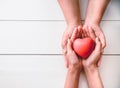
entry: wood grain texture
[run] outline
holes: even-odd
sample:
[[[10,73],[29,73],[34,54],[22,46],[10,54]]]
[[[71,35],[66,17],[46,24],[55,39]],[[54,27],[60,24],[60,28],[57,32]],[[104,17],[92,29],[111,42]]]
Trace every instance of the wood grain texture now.
[[[58,0],[0,0],[0,88],[63,88],[67,70],[65,67],[63,58],[61,50],[61,40],[63,32],[65,29],[66,25],[65,23],[63,14],[61,10],[57,1]],[[111,0],[103,17],[101,25],[106,37],[107,45],[104,54],[108,54],[103,56],[102,64],[100,68],[99,69],[104,85],[105,88],[120,88],[120,69],[119,71],[120,63],[120,41],[119,37],[120,33],[120,0]],[[83,21],[85,18],[85,13],[87,5],[88,0],[81,0],[81,5],[82,19]],[[79,86],[79,88],[88,88],[87,85],[86,79],[84,73],[82,72],[80,81]],[[16,54],[22,54],[20,55],[15,55]],[[34,54],[36,55],[31,55]]]
[[[45,21],[31,21],[33,22],[25,21],[7,21],[9,22],[4,21],[0,22],[0,42],[1,40],[0,47],[0,54],[62,54],[61,45],[61,41],[62,35],[64,31],[66,26],[65,22],[61,21],[49,21],[51,22]],[[120,42],[119,36],[120,32],[120,22],[118,21],[103,21],[101,24],[103,30],[105,34],[107,43],[107,46],[105,50],[104,54],[120,54],[120,46],[119,48]]]
[[[57,1],[58,0],[0,0],[0,20],[64,20],[64,16],[63,15],[59,5]],[[120,1],[118,0],[111,0],[109,4],[107,9],[103,18],[103,20],[120,20],[120,9],[119,11],[120,5]],[[85,14],[87,6],[87,1],[89,0],[80,0],[81,7],[82,19],[83,21],[85,17]]]
[[[63,88],[66,75],[67,70],[64,65],[64,63],[63,56],[33,56],[35,55],[27,56],[13,56],[15,55],[6,56],[2,55],[4,56],[0,56],[0,88],[38,88]],[[120,56],[103,56],[103,59],[102,64],[99,70],[100,70],[100,72],[104,85],[105,88],[118,88],[120,87],[119,83],[120,79],[120,69],[119,71],[120,63]],[[80,81],[79,88],[87,88],[87,84],[86,79],[84,73],[82,73],[81,76]]]

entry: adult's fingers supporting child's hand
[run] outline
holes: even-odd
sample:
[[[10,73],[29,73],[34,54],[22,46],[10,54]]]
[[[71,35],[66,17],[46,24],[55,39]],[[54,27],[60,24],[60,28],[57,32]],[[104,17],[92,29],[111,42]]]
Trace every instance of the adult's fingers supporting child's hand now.
[[[64,32],[62,38],[62,43],[61,43],[63,54],[67,53],[67,47],[66,49],[67,43],[67,41],[69,37],[68,36],[66,33],[67,32]]]
[[[67,36],[65,32],[64,31],[62,38],[62,43],[61,43],[63,55],[64,57],[65,65],[68,69],[68,61],[66,56],[67,52],[67,47],[66,49],[67,44],[68,34]]]
[[[68,39],[67,50],[67,54],[71,54],[73,51],[72,47],[72,43],[70,39]]]
[[[95,50],[93,50],[97,53],[100,53],[101,51],[101,43],[98,37],[95,39],[96,47],[95,45]]]
[[[86,61],[90,62],[88,63],[92,65],[93,64],[97,66],[99,59],[101,56],[101,43],[98,37],[95,39],[95,41],[96,45],[94,50],[91,55],[90,55]]]
[[[102,55],[101,53],[99,60],[97,64],[98,67],[100,67],[102,60]]]
[[[88,27],[89,31],[89,36],[95,41],[96,36],[94,30],[90,27]]]
[[[78,37],[81,38],[82,38],[82,26],[78,26]]]
[[[74,42],[74,41],[78,36],[78,28],[76,27],[73,32],[71,37],[71,41]]]
[[[105,37],[103,33],[101,33],[99,37],[102,44],[102,45],[103,50],[106,46],[106,41]]]
[[[83,28],[83,37],[87,37],[91,35],[89,35],[89,30],[87,25],[84,25]]]
[[[101,45],[101,51],[100,55],[101,53],[99,60],[97,64],[97,65],[99,68],[102,62],[102,59],[103,49]]]

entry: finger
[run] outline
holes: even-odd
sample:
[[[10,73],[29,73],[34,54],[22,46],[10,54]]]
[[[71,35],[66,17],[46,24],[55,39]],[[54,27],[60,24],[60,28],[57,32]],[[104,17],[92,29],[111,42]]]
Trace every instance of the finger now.
[[[71,40],[69,39],[68,38],[67,50],[68,55],[69,53],[73,52]]]
[[[67,55],[64,55],[64,59],[66,68],[68,68],[69,67],[68,60],[66,56]]]
[[[97,64],[98,67],[100,67],[102,60],[102,55],[101,55],[99,60]]]
[[[101,64],[102,60],[103,48],[101,51],[99,60],[97,64],[98,68]]]
[[[94,51],[92,53],[89,57],[91,60],[91,61],[95,62],[93,61],[96,61],[96,66],[100,57],[101,51],[101,43],[98,37],[95,39],[95,45],[96,43]]]
[[[70,37],[64,33],[62,37],[62,44],[61,45],[63,49],[65,48],[67,44],[67,39]]]
[[[67,53],[67,48],[65,47],[66,48],[62,49],[63,54],[66,55]]]
[[[62,39],[62,43],[61,43],[63,55],[64,54],[68,53],[67,52],[67,47],[66,49],[67,43],[67,41],[69,37],[67,33],[66,35],[66,30],[63,34]]]
[[[101,52],[101,43],[98,37],[97,37],[95,41],[96,45],[95,50],[97,52]]]
[[[77,37],[78,31],[77,27],[76,27],[73,32],[71,38],[72,43]]]
[[[81,38],[82,36],[82,27],[80,26],[78,26],[78,38]]]
[[[106,40],[104,34],[102,33],[99,38],[100,38],[102,45],[103,50],[106,46]]]
[[[82,33],[81,31],[82,37],[82,38],[86,38],[85,37],[84,29],[82,27]]]
[[[84,29],[85,37],[88,37],[86,29],[85,31]]]
[[[89,34],[89,30],[87,25],[84,25],[83,28],[84,31],[85,29],[87,36],[91,36]]]
[[[82,29],[81,35],[82,33],[82,38],[86,38],[85,37],[83,30]]]
[[[99,59],[97,63],[97,67],[100,67],[102,59],[102,54],[101,52]]]
[[[87,37],[88,37],[87,33],[84,29],[83,31],[85,39]]]
[[[66,56],[67,54],[67,48],[63,49],[62,48],[64,59],[66,68],[68,68],[68,61]]]
[[[96,36],[94,31],[91,27],[87,28],[89,29],[89,34],[92,39],[95,40]]]

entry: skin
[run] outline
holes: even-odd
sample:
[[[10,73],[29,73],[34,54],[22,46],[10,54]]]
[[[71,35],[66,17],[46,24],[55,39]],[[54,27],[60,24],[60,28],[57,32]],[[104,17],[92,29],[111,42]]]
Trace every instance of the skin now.
[[[81,24],[81,18],[79,4],[79,0],[58,0],[60,6],[63,12],[64,16],[66,20],[67,26],[77,25]]]
[[[97,65],[99,60],[102,55],[102,43],[98,37],[96,37],[95,40],[96,45],[94,50],[90,56],[86,59],[83,59],[82,62],[85,74],[86,74],[87,81],[88,83],[88,87],[91,88],[104,88],[100,75],[98,69]],[[91,39],[94,35],[95,37],[95,33],[91,33],[89,32]],[[93,30],[92,28],[91,30]],[[89,36],[88,34],[87,36]]]
[[[79,4],[79,0],[58,0],[58,2],[63,12],[65,19],[66,19],[67,27],[63,34],[62,39],[62,44],[61,42],[62,50],[64,55],[65,63],[66,67],[68,68],[69,65],[68,62],[66,54],[67,52],[67,44],[68,40],[72,35],[72,33],[75,27],[78,27],[76,26],[81,25],[81,29],[82,27],[81,18]]]
[[[103,86],[99,73],[97,69],[97,66],[99,66],[101,62],[101,59],[100,59],[104,48],[106,45],[105,37],[103,32],[102,31],[100,27],[100,22],[102,18],[104,12],[106,8],[109,1],[107,0],[89,0],[88,2],[88,6],[86,14],[85,22],[83,26],[82,27],[80,12],[79,4],[79,0],[58,0],[58,1],[60,5],[64,15],[67,23],[67,27],[63,34],[62,41],[62,47],[63,53],[65,60],[66,66],[68,69],[68,71],[65,84],[65,88],[78,88],[78,83],[79,79],[78,79],[80,75],[81,69],[83,66],[88,82],[89,88],[103,88]],[[79,36],[86,37],[91,37],[96,43],[96,47],[92,54],[90,56],[87,60],[82,60],[82,62],[79,58],[78,60],[76,59],[80,57],[78,57],[72,49],[72,46],[71,46],[74,40],[75,39],[79,37]],[[72,35],[72,33],[75,30],[77,31]],[[79,24],[80,25],[79,28],[76,28]],[[81,61],[83,65],[82,67],[81,65]],[[80,30],[83,29],[82,32]],[[97,39],[95,38],[98,37]],[[96,84],[98,85],[93,85]]]
[[[103,88],[103,86],[100,76],[99,72],[97,68],[97,62],[99,61],[99,57],[101,56],[102,45],[98,37],[97,39],[96,37],[95,41],[96,45],[94,50],[90,56],[85,60],[84,59],[80,60],[82,59],[77,55],[76,54],[73,49],[72,46],[73,43],[76,38],[77,38],[79,37],[75,35],[82,35],[81,34],[83,33],[79,30],[81,30],[80,27],[76,27],[78,28],[75,28],[72,35],[70,39],[68,39],[67,47],[67,51],[68,51],[66,54],[66,55],[68,59],[69,65],[67,74],[64,88],[78,88],[78,85],[81,71],[83,70],[81,69],[84,69],[88,83],[89,88]],[[90,34],[93,36],[96,34]],[[78,34],[78,31],[80,31],[80,33]],[[87,36],[90,37],[92,36]],[[97,85],[94,85],[95,84]]]
[[[67,42],[68,38],[70,38],[75,27],[78,27],[76,26],[80,25],[80,27],[84,30],[82,36],[82,37],[86,37],[86,35],[89,35],[90,37],[89,32],[93,32],[95,33],[95,37],[93,35],[92,37],[95,41],[95,38],[96,36],[97,38],[98,36],[102,43],[102,45],[103,51],[106,45],[106,42],[104,34],[101,28],[100,27],[100,22],[103,16],[105,10],[108,4],[109,0],[90,0],[88,1],[88,5],[86,15],[85,22],[83,26],[82,27],[81,18],[80,11],[79,0],[58,0],[60,6],[62,10],[67,23],[67,27],[63,34],[62,41],[62,49],[65,60],[66,67],[68,68],[69,65],[68,62],[66,55],[67,51],[66,46],[67,48]],[[101,59],[99,59],[98,64],[99,67],[101,63]],[[94,30],[89,30],[89,28],[90,27]]]
[[[75,39],[79,37],[75,35],[79,35],[78,32],[79,31],[76,27],[73,32],[73,34],[71,38],[69,39],[68,40],[67,47],[67,51],[66,56],[68,60],[69,65],[67,74],[64,88],[78,88],[79,79],[80,77],[80,73],[82,70],[82,62],[81,58],[78,57],[72,48],[72,45]]]
[[[71,40],[68,40],[67,48],[68,52],[67,55],[69,63],[69,66],[67,74],[64,88],[78,88],[79,79],[81,70],[82,70],[82,63],[80,59],[78,59],[78,57],[75,53],[72,48],[72,47],[71,43],[72,45]]]
[[[91,37],[95,40],[96,35],[97,37],[99,37],[100,40],[102,44],[102,52],[103,52],[106,45],[106,41],[105,36],[100,26],[100,23],[106,8],[110,0],[88,0],[88,5],[86,15],[85,22],[83,26],[83,31],[84,29],[85,34],[89,35],[89,32],[95,33],[95,36],[93,36]],[[98,68],[100,66],[101,62],[101,58],[102,60],[101,56],[100,59],[98,63]],[[94,30],[89,29],[91,28]]]

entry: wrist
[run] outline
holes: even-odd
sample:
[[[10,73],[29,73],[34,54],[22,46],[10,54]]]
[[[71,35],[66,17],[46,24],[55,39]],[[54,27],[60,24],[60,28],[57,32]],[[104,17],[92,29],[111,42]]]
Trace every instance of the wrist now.
[[[82,26],[82,22],[80,21],[74,21],[72,22],[67,24],[67,25],[69,28],[73,28],[78,26]]]
[[[98,73],[98,68],[96,66],[92,65],[90,66],[86,66],[84,67],[84,71],[87,76],[90,76],[96,74],[97,71]]]
[[[85,72],[95,72],[93,71],[97,70],[97,65],[88,63],[83,63],[83,67]]]
[[[82,69],[82,68],[75,66],[69,66],[68,70],[69,72],[74,74],[75,73],[80,73]]]
[[[88,66],[84,68],[85,73],[88,84],[89,88],[104,88],[103,84],[102,83],[102,82],[98,68],[96,66],[92,66],[88,67]],[[96,84],[96,85],[95,86],[95,84]]]
[[[100,23],[101,22],[93,21],[89,19],[90,20],[85,20],[84,25],[92,26],[97,25],[98,25],[99,27]]]
[[[89,73],[95,73],[93,72],[97,71],[97,67],[93,65],[89,66],[84,67],[85,74],[86,72]]]
[[[81,23],[79,24],[75,24],[67,25],[67,28],[66,29],[72,32],[73,32],[76,27],[81,26],[82,28],[82,24]]]

